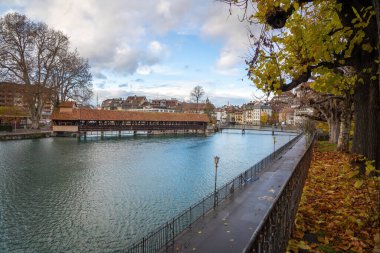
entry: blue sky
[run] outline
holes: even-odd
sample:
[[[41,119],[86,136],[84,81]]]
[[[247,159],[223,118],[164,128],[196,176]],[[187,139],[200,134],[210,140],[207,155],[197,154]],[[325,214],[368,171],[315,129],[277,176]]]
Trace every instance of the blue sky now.
[[[189,0],[112,0],[108,1],[100,0],[0,0],[0,10],[2,14],[12,11],[23,13],[35,20],[43,21],[51,27],[62,31],[70,37],[73,48],[77,48],[80,54],[89,60],[93,76],[94,90],[100,101],[109,98],[133,95],[145,95],[149,98],[176,98],[180,100],[189,100],[192,88],[197,85],[204,87],[206,95],[216,105],[245,103],[261,95],[246,77],[244,60],[249,48],[247,24],[238,20],[242,14],[240,9],[234,9],[230,16],[227,5],[217,1]]]

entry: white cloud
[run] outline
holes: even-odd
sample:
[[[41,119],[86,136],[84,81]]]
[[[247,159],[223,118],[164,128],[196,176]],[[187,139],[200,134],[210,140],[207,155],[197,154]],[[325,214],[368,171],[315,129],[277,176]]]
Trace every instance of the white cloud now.
[[[149,66],[139,66],[141,67],[137,68],[137,74],[142,75],[148,75],[152,73],[152,68]]]
[[[213,38],[218,37],[223,39],[224,43],[218,59],[215,65],[216,69],[222,74],[235,75],[240,71],[236,71],[236,66],[244,62],[244,59],[249,48],[249,44],[248,33],[249,35],[248,27],[250,27],[254,33],[259,30],[257,26],[250,26],[247,21],[243,20],[244,9],[234,8],[231,15],[229,13],[229,6],[223,4],[214,7],[211,11],[209,17],[203,25],[202,28],[202,33],[204,36]]]
[[[157,6],[157,13],[164,16],[166,18],[170,18],[171,14],[170,11],[171,3],[168,1],[159,1],[158,5]]]
[[[229,17],[228,5],[220,2],[206,2],[202,0],[145,0],[142,4],[141,0],[115,0],[111,2],[100,0],[68,0],[64,1],[58,0],[31,0],[14,2],[14,8],[24,10],[27,15],[36,20],[41,20],[53,27],[60,30],[69,35],[74,47],[78,49],[82,56],[89,58],[92,66],[116,71],[125,74],[131,74],[137,71],[141,65],[152,65],[156,64],[166,57],[170,49],[166,47],[159,41],[155,37],[165,34],[170,31],[174,31],[180,34],[199,33],[211,38],[217,37],[225,42],[219,60],[215,63],[217,68],[221,70],[226,70],[242,62],[241,58],[247,50],[247,32],[235,13]]]
[[[151,53],[155,55],[160,55],[164,49],[160,42],[156,41],[152,41],[149,45],[148,47],[150,52]]]
[[[246,97],[248,88],[240,88],[241,83],[229,88],[226,92],[218,93],[223,87],[225,80],[216,84],[216,78],[210,75],[219,74],[240,77],[245,54],[248,50],[248,40],[246,24],[239,21],[243,13],[237,9],[233,9],[233,15],[229,15],[229,6],[221,2],[198,0],[146,0],[142,2],[138,0],[114,0],[110,1],[98,0],[22,0],[14,1],[7,0],[7,7],[23,12],[32,19],[45,22],[51,27],[61,30],[69,36],[74,48],[77,48],[82,56],[89,59],[95,79],[96,87],[104,87],[98,90],[112,97],[122,94],[126,91],[119,88],[119,84],[128,83],[129,91],[172,97],[184,98],[189,96],[191,88],[200,83],[204,87],[210,97],[236,96],[240,99]],[[181,45],[172,45],[165,36],[170,33],[197,36],[222,46],[219,55],[210,69],[202,69],[207,78],[213,79],[215,83],[205,80],[181,80],[185,70],[180,66],[169,67],[170,63],[164,61],[171,56],[170,47],[180,47]],[[149,82],[148,77],[144,78],[144,82],[134,82],[126,76],[136,74],[147,76],[157,74],[168,76],[171,81],[168,85],[155,88],[153,83],[148,91]],[[164,82],[159,80],[155,85]],[[104,89],[111,89],[107,93]]]

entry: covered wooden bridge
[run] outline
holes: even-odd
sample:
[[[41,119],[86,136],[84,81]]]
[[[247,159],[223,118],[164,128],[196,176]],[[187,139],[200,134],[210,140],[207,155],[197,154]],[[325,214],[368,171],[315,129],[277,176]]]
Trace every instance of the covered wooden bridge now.
[[[137,111],[118,111],[100,110],[84,108],[77,108],[74,102],[65,102],[60,105],[58,109],[54,111],[52,115],[53,131],[59,134],[66,133],[76,133],[80,135],[86,135],[87,132],[93,132],[97,131],[102,133],[108,131],[131,131],[135,133],[139,131],[145,132],[149,134],[180,133],[205,133],[209,119],[207,115],[203,114],[168,113],[147,112]]]

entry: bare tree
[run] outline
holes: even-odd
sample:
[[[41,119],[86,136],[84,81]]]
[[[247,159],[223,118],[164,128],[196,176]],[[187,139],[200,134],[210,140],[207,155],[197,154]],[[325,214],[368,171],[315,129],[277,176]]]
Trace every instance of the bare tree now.
[[[55,80],[57,88],[56,91],[55,104],[57,105],[61,102],[69,100],[74,100],[79,103],[83,104],[87,104],[93,95],[92,88],[92,76],[90,72],[90,67],[87,60],[80,57],[76,50],[73,52],[63,52],[60,56],[60,65],[57,69],[55,73]]]
[[[53,30],[43,23],[32,21],[25,16],[17,13],[9,13],[0,19],[0,81],[12,82],[20,84],[25,86],[24,99],[29,108],[32,122],[32,128],[38,128],[44,104],[53,99],[60,90],[60,85],[69,83],[82,84],[86,83],[85,87],[90,87],[86,84],[91,81],[91,75],[88,77],[88,64],[78,57],[76,52],[69,54],[69,42],[68,37],[61,32]],[[59,82],[59,73],[63,73],[71,78],[66,78],[63,82]],[[80,82],[73,81],[84,73],[81,69],[85,72],[86,78],[82,78]],[[76,90],[76,94],[83,90],[78,85],[70,91]],[[65,70],[64,66],[68,67],[71,64],[70,71]]]
[[[198,85],[194,87],[190,94],[194,101],[195,99],[197,106],[197,113],[198,111],[198,106],[200,98],[205,94],[203,87]]]

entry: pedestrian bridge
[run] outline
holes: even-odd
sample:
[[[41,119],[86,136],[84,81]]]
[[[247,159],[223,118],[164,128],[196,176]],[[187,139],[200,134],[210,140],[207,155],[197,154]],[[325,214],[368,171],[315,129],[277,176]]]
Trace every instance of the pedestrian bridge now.
[[[100,110],[85,108],[77,108],[75,102],[65,102],[60,105],[58,109],[53,112],[52,116],[53,128],[53,132],[58,133],[76,133],[80,135],[86,135],[87,132],[93,132],[120,131],[131,131],[135,133],[141,131],[151,134],[174,133],[205,133],[209,119],[207,115],[203,114],[168,113],[131,111],[118,111]]]
[[[246,124],[242,125],[225,124],[221,125],[218,125],[217,128],[220,132],[223,132],[223,130],[231,130],[229,129],[236,130],[241,130],[244,134],[246,130],[265,131],[272,131],[273,135],[276,132],[299,133],[295,130],[282,129],[284,128],[282,127],[261,126],[253,125],[248,125]]]

